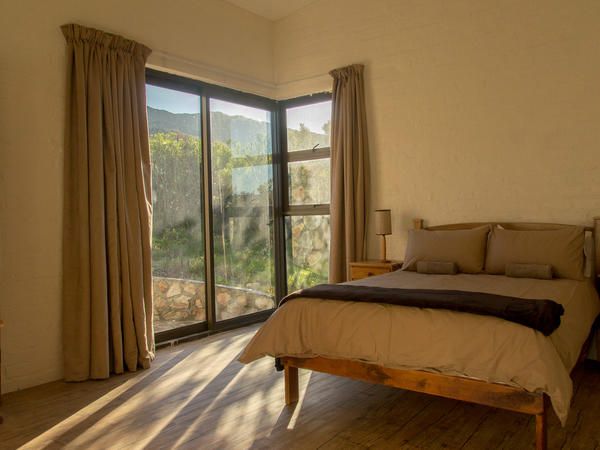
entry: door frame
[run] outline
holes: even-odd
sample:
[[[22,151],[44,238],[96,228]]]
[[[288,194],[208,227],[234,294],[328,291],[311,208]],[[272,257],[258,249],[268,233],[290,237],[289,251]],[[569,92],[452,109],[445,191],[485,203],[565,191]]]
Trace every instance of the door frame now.
[[[146,68],[146,83],[156,86],[201,96],[202,181],[203,195],[201,201],[204,223],[205,283],[206,321],[155,333],[155,340],[157,344],[183,339],[192,336],[208,334],[231,329],[263,321],[271,315],[275,308],[220,321],[216,321],[216,288],[214,276],[214,260],[212,202],[212,170],[210,150],[210,98],[231,102],[246,106],[263,109],[271,113],[272,165],[273,187],[273,218],[275,302],[276,305],[285,294],[287,285],[286,278],[285,243],[282,186],[282,162],[280,136],[280,118],[278,102],[268,98],[223,87],[149,68]]]

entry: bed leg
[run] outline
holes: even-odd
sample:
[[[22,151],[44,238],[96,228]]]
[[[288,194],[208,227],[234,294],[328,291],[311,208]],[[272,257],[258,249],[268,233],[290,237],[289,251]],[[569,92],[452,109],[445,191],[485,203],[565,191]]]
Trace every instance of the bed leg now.
[[[286,405],[290,405],[298,401],[299,393],[298,372],[298,368],[290,366],[289,364],[284,364],[285,400]]]
[[[540,414],[536,414],[536,450],[547,450],[547,409],[548,403],[546,394],[544,394],[543,401],[543,410]]]

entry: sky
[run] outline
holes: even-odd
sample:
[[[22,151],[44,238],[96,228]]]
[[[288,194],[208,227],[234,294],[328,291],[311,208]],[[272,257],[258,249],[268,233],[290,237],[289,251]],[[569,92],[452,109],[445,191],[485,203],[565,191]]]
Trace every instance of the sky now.
[[[200,113],[200,96],[192,94],[164,88],[147,84],[146,87],[147,101],[147,105],[153,108],[164,110],[175,113]]]
[[[324,134],[322,127],[325,123],[331,119],[331,101],[318,103],[287,109],[287,127],[289,128],[298,130],[300,127],[300,123],[302,123],[312,131],[320,134]]]
[[[200,112],[200,96],[146,84],[147,92],[147,105],[153,108],[164,110],[174,113],[189,113],[196,114]],[[325,102],[287,109],[287,127],[298,130],[301,122],[312,131],[318,133],[323,133],[322,125],[330,120],[331,112],[330,102]],[[211,99],[210,107],[212,111],[219,111],[225,114],[233,116],[239,115],[251,119],[264,122],[270,122],[270,114],[266,111],[256,108],[249,107],[215,99]]]

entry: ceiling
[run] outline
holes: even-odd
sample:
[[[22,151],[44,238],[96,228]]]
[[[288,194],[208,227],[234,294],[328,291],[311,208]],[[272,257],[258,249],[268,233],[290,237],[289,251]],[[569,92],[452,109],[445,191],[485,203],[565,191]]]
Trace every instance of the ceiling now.
[[[316,0],[225,0],[228,2],[246,10],[254,13],[267,19],[275,21],[285,17],[291,14],[304,6],[314,2]]]

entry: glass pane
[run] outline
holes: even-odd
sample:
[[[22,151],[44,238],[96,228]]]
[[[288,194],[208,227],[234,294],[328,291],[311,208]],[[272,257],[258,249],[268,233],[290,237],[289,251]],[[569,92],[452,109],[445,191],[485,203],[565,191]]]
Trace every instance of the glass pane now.
[[[288,163],[289,197],[289,201],[290,205],[324,204],[330,204],[330,158],[321,159]]]
[[[323,283],[327,283],[328,279],[329,246],[330,238],[330,225],[329,216],[321,215],[313,216],[286,216],[286,248],[288,292]]]
[[[210,98],[213,217],[214,265],[216,288],[216,320],[223,320],[275,307],[274,244],[272,221],[273,215],[271,115],[268,111]]]
[[[155,333],[183,326],[205,321],[205,268],[202,205],[202,167],[200,129],[201,119],[200,114],[201,102],[199,96],[147,84],[147,97],[152,167],[153,222],[152,251],[154,302],[154,321]]]
[[[295,151],[312,149],[318,146],[317,148],[330,147],[330,141],[331,107],[331,101],[316,103],[287,109],[286,112],[288,151]]]

